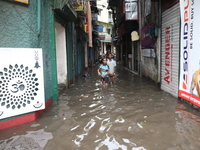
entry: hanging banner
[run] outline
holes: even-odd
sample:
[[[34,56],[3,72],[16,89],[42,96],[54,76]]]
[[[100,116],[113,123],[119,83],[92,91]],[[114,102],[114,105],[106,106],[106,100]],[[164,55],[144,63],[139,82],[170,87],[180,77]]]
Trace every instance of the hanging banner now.
[[[200,7],[200,1],[198,0],[180,0],[181,18],[181,35],[180,58],[180,72],[179,93],[179,97],[180,97],[200,107],[200,30],[199,26],[200,22],[200,18],[198,15],[200,12],[199,5]]]

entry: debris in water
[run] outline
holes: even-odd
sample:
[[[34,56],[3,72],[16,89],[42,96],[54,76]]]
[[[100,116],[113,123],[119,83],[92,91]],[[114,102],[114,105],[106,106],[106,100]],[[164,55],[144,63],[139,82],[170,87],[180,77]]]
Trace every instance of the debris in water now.
[[[142,130],[143,126],[141,124],[137,123],[137,124]]]
[[[130,132],[132,128],[131,126],[129,127],[128,128],[128,132]]]
[[[142,126],[146,124],[143,122],[141,122],[140,125],[142,125]]]
[[[88,107],[91,108],[97,106],[99,104],[92,104]]]
[[[77,125],[77,126],[71,129],[71,131],[72,131],[78,128],[80,125]]]
[[[83,114],[80,115],[82,116],[87,115],[85,114],[87,113],[83,113]]]
[[[39,124],[34,124],[29,127],[37,127],[41,125]]]

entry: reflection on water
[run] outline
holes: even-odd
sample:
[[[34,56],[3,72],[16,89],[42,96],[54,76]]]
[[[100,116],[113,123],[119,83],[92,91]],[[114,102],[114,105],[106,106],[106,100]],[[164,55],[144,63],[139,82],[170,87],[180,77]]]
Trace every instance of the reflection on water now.
[[[83,133],[85,134],[77,135],[75,136],[77,137],[74,141],[74,142],[79,148],[81,144],[81,141],[85,138],[83,137],[89,134],[87,133]]]
[[[180,103],[176,107],[178,111],[175,112],[178,114],[179,119],[177,119],[176,122],[176,128],[179,134],[179,138],[178,140],[182,139],[186,140],[191,141],[194,143],[190,145],[185,144],[181,145],[185,148],[194,149],[199,148],[194,144],[200,144],[200,117],[194,114],[198,114],[199,115],[196,110],[193,110],[194,113],[191,112],[187,110],[186,104]]]
[[[96,150],[105,149],[112,150],[116,150],[118,149],[123,150],[127,150],[128,148],[128,146],[121,144],[117,141],[113,135],[110,135],[110,137],[107,133],[106,136],[107,137],[103,140],[99,139],[100,140],[95,141],[95,143],[99,142],[99,145],[94,149]],[[132,146],[132,150],[147,150],[143,147],[137,147],[137,145],[136,144],[131,142],[127,139],[124,139],[123,137],[123,143],[125,143],[129,145],[131,148]]]
[[[141,79],[120,67],[116,70],[119,72],[115,84],[107,88],[99,85],[99,80],[96,74],[96,69],[91,71],[91,79],[81,80],[63,94],[61,95],[57,105],[54,105],[52,109],[43,114],[43,116],[28,127],[21,127],[20,131],[13,130],[13,133],[9,130],[9,136],[5,136],[5,133],[1,132],[4,135],[5,139],[0,141],[0,149],[20,149],[69,150],[154,150],[196,150],[200,149],[200,117],[199,113],[186,104],[178,103],[175,98],[157,88],[154,83],[145,79]]]

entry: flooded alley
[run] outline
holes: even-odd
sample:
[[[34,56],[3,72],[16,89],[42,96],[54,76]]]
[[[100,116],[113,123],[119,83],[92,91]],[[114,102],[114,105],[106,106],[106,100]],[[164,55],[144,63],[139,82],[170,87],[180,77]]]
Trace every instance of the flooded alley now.
[[[89,70],[90,77],[84,78],[80,77],[76,83],[59,97],[59,101],[42,114],[40,118],[33,122],[2,131],[0,131],[0,149],[3,150],[87,150],[200,150],[200,116],[199,112],[186,103],[178,101],[177,99],[159,89],[154,82],[144,78],[142,79],[118,65],[115,83],[106,87],[99,85],[99,79],[95,66]]]

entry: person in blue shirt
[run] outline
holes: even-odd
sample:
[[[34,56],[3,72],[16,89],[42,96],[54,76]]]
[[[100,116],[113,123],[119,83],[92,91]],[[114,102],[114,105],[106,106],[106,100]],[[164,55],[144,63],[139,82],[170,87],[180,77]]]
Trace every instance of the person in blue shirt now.
[[[109,78],[110,71],[109,66],[107,64],[107,58],[103,58],[102,61],[102,63],[99,67],[97,71],[99,76],[101,76],[101,80],[100,85],[102,85],[105,81],[105,86],[108,86],[109,81],[108,76]]]

